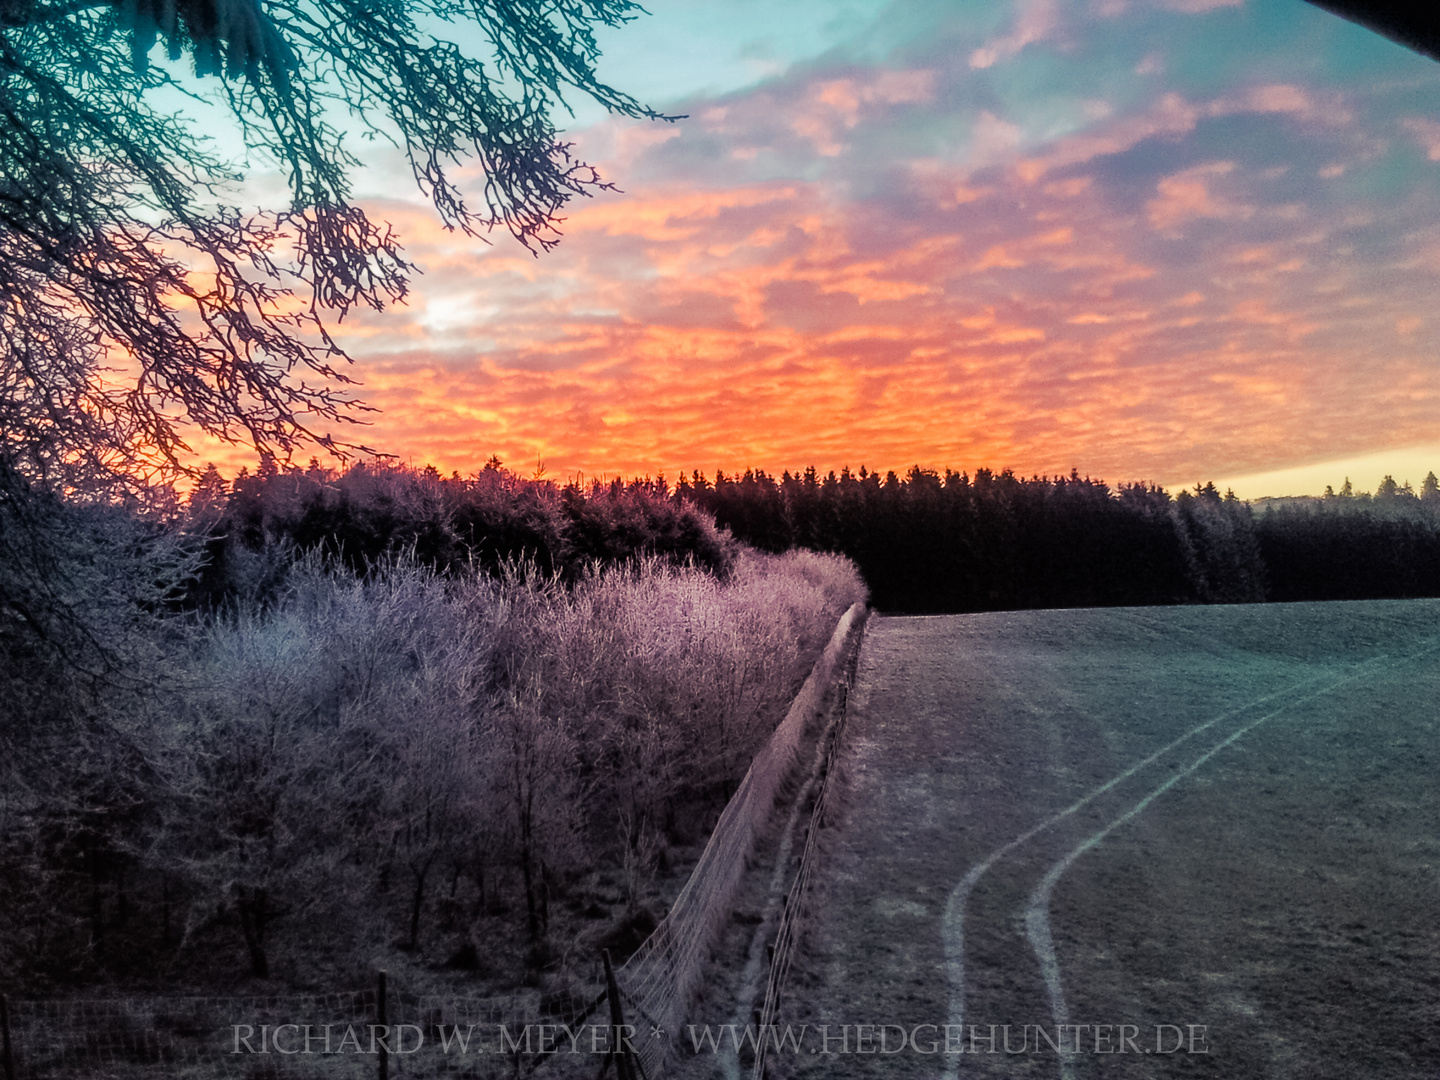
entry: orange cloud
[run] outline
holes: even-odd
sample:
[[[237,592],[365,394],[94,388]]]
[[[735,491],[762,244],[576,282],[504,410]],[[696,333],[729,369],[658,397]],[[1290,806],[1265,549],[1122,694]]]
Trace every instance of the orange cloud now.
[[[1026,213],[1013,210],[1018,193],[1000,188],[909,232],[882,207],[836,201],[822,186],[793,183],[704,190],[657,188],[589,203],[571,216],[562,248],[540,261],[466,243],[432,228],[410,233],[411,250],[447,265],[444,277],[427,272],[410,307],[363,319],[350,339],[367,400],[382,409],[366,439],[413,461],[469,472],[494,453],[523,471],[543,460],[550,476],[676,473],[682,469],[933,464],[1012,466],[1026,472],[1084,470],[1114,478],[1183,476],[1261,459],[1277,443],[1332,451],[1336,417],[1369,407],[1353,348],[1383,325],[1386,341],[1408,343],[1415,359],[1388,359],[1406,390],[1387,403],[1390,430],[1424,431],[1437,380],[1421,359],[1423,327],[1385,299],[1337,315],[1315,299],[1314,283],[1338,271],[1299,256],[1314,236],[1216,248],[1198,267],[1194,250],[1157,264],[1143,236],[1112,216],[1093,184],[1029,190]],[[1147,212],[1151,224],[1172,229],[1197,218],[1234,219],[1250,205],[1213,186],[1236,175],[1228,163],[1211,163],[1164,178]]]
[[[412,461],[468,473],[493,453],[524,472],[542,460],[553,477],[804,467],[986,466],[1164,481],[1242,474],[1282,462],[1432,441],[1440,384],[1433,302],[1440,264],[1433,195],[1423,186],[1387,203],[1359,187],[1386,142],[1352,115],[1364,105],[1287,71],[1205,92],[1150,89],[1183,59],[1181,46],[1152,42],[1142,104],[1091,100],[1103,87],[1028,111],[988,92],[961,113],[954,104],[1008,57],[1073,40],[1069,9],[1035,2],[989,40],[972,37],[943,64],[937,55],[899,71],[823,64],[692,109],[696,119],[676,128],[613,123],[584,134],[581,150],[625,190],[568,206],[561,248],[537,260],[504,239],[491,246],[445,231],[408,203],[373,200],[373,216],[393,221],[423,273],[405,307],[353,314],[338,331],[375,413],[363,440]],[[1433,124],[1398,115],[1385,128],[1396,145],[1432,149]],[[1184,0],[1196,13],[1218,4]]]

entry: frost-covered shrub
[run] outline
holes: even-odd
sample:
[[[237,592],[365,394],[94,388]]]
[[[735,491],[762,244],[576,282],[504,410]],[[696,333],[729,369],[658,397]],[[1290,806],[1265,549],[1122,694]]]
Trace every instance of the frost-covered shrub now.
[[[0,912],[0,948],[22,981],[169,970],[242,972],[258,977],[293,979],[306,955],[361,968],[387,947],[420,950],[500,911],[543,958],[555,901],[591,870],[619,875],[628,904],[638,906],[660,854],[675,841],[699,841],[783,712],[846,607],[864,594],[852,565],[837,556],[738,554],[724,576],[655,555],[611,567],[593,564],[570,580],[511,561],[500,575],[440,572],[404,557],[382,561],[361,575],[314,552],[270,573],[265,592],[204,617],[175,616],[129,625],[150,681],[125,694],[71,696],[55,708],[69,749],[47,764],[48,742],[11,742],[15,749],[3,811],[13,830],[1,853],[9,907]],[[91,819],[110,829],[91,837]]]

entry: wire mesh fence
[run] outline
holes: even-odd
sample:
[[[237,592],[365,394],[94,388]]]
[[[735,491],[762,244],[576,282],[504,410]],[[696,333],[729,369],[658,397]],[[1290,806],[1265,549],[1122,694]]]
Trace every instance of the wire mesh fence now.
[[[660,925],[617,974],[627,1019],[637,1030],[634,1044],[641,1073],[651,1080],[663,1075],[664,1064],[677,1044],[678,1032],[718,933],[729,918],[732,900],[758,835],[770,818],[779,786],[794,766],[805,729],[818,713],[838,665],[842,662],[865,608],[858,603],[846,612],[787,714],[755,759],[724,811],[692,875]]]
[[[807,829],[799,867],[785,900],[771,952],[770,966],[763,1003],[759,1011],[758,1031],[762,1033],[756,1044],[756,1052],[751,1072],[751,1080],[764,1080],[767,1051],[775,1043],[763,1035],[773,1030],[801,931],[801,925],[806,913],[806,900],[809,884],[818,860],[818,840],[820,829],[826,818],[832,800],[834,766],[840,751],[848,708],[849,679],[840,684],[841,699],[838,704],[838,720],[828,732],[819,784]]]

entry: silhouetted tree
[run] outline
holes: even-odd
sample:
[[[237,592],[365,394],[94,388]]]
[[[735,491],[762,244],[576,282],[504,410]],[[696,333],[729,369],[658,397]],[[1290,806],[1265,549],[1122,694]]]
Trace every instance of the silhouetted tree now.
[[[518,0],[499,5],[441,0],[265,0],[120,0],[83,4],[59,0],[0,1],[0,427],[9,464],[33,481],[79,486],[178,467],[184,420],[212,435],[287,455],[305,440],[340,449],[322,425],[353,415],[341,349],[329,332],[330,320],[403,297],[409,270],[395,235],[352,202],[347,133],[377,135],[396,143],[445,226],[479,236],[501,227],[534,251],[558,242],[557,214],[569,199],[605,186],[593,169],[573,159],[551,120],[566,91],[580,91],[625,116],[658,115],[597,80],[594,27],[619,25],[641,9],[629,0]],[[214,108],[228,111],[248,149],[280,165],[289,186],[288,207],[248,213],[229,205],[243,170],[202,134],[202,116],[175,111],[173,91],[193,90],[176,67],[149,61],[158,39],[174,61],[189,53],[197,76],[216,76]],[[439,22],[454,24],[474,50],[430,35]],[[456,172],[471,161],[481,167],[480,183],[466,192]],[[115,377],[115,356],[127,357],[127,378]],[[345,115],[355,132],[334,126]]]

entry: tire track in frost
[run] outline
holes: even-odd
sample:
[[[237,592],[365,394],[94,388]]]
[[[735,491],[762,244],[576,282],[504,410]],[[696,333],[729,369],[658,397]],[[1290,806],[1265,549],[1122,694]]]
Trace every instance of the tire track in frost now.
[[[1079,857],[1099,844],[1115,829],[1133,819],[1161,795],[1247,733],[1267,721],[1298,706],[1317,699],[1361,678],[1370,667],[1392,659],[1382,654],[1356,666],[1352,673],[1315,692],[1285,704],[1239,728],[1173,775],[1104,827],[1082,841],[1052,866],[1031,894],[1025,913],[1027,938],[1039,962],[1056,1029],[1069,1024],[1068,1007],[1049,922],[1050,897],[1056,884]],[[1004,853],[1128,776],[1151,763],[1167,750],[1222,719],[1217,717],[1175,741],[1044,824],[998,851],[982,866],[986,867]],[[1075,1069],[1071,1059],[1062,1054],[1058,1057],[1061,1080],[1075,1080]],[[1394,661],[1398,663],[1435,650],[1432,638],[1426,646]],[[1229,714],[1234,715],[1288,692],[1279,691]],[[958,1060],[952,1073],[947,1065],[947,1078],[958,1074]],[[1325,676],[1320,676],[1289,688],[1296,689]]]
[[[1329,677],[1322,674],[1301,681],[1220,714],[1196,726],[1083,796],[1075,802],[998,848],[968,871],[949,896],[942,919],[942,930],[946,959],[946,970],[950,988],[950,1007],[947,1024],[957,1027],[963,1026],[965,985],[964,944],[964,919],[969,896],[985,873],[998,861],[1030,840],[1071,816],[1099,797],[1135,775],[1187,741],[1222,722],[1243,714],[1283,696],[1292,694]],[[1211,750],[1180,775],[1185,775],[1241,734],[1279,712],[1333,690],[1351,679],[1360,677],[1358,673],[1297,701],[1292,702],[1248,725]],[[949,1057],[942,1080],[955,1080],[959,1070],[959,1057]],[[1096,835],[1095,842],[1116,825],[1118,820]],[[1053,973],[1058,987],[1058,967],[1056,963]],[[1051,993],[1052,1013],[1057,999]],[[1046,971],[1045,960],[1041,957],[1042,972]],[[1175,783],[1176,775],[1162,790]],[[1159,795],[1156,790],[1145,802]],[[1047,973],[1047,994],[1051,986]],[[1373,658],[1367,665],[1383,658]],[[1027,932],[1030,925],[1027,910]],[[1063,1009],[1063,990],[1060,999]],[[1050,952],[1053,961],[1053,945]]]

